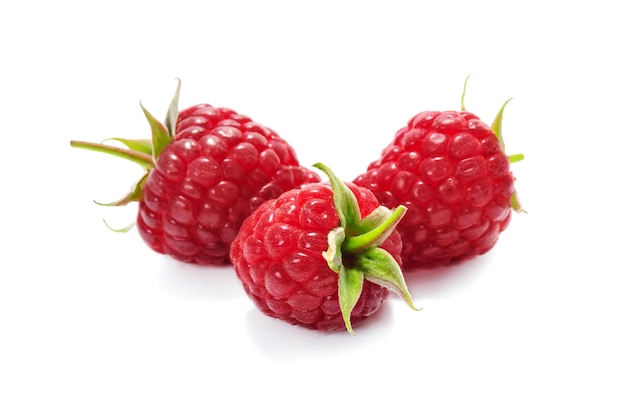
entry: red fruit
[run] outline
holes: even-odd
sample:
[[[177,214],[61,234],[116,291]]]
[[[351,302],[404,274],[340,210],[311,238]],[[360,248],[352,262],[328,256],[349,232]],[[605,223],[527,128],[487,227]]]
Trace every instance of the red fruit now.
[[[294,149],[273,131],[232,110],[204,104],[196,105],[177,113],[180,83],[170,107],[165,125],[159,122],[141,106],[152,128],[152,140],[137,140],[113,139],[125,145],[128,149],[101,144],[73,141],[72,146],[111,154],[125,158],[142,165],[146,171],[130,193],[120,200],[107,205],[120,206],[132,202],[139,202],[137,221],[138,231],[147,245],[157,252],[167,254],[181,261],[202,264],[221,264],[229,262],[230,246],[243,222],[261,203],[278,196],[287,190],[321,180],[316,173],[299,165]]]
[[[522,159],[522,155],[506,156],[501,134],[504,103],[491,128],[473,114],[464,110],[458,111],[428,111],[417,114],[397,132],[393,141],[383,151],[379,159],[369,164],[367,171],[356,178],[354,183],[372,190],[382,204],[388,207],[403,205],[409,209],[397,228],[403,240],[402,260],[404,269],[448,264],[482,254],[493,248],[500,234],[509,224],[512,208],[521,211],[514,188],[515,179],[510,170],[510,162]]]
[[[243,224],[237,237],[231,247],[231,260],[246,292],[264,314],[307,328],[328,331],[347,329],[352,333],[352,327],[377,312],[387,294],[387,288],[395,291],[412,307],[412,302],[399,266],[401,245],[399,234],[393,229],[406,210],[403,206],[392,211],[381,206],[369,190],[348,183],[344,184],[323,164],[315,164],[329,176],[330,183],[309,184],[285,193],[278,198],[265,202]]]

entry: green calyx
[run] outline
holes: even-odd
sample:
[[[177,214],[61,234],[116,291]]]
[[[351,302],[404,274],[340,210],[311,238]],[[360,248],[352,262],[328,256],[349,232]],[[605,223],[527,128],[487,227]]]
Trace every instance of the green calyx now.
[[[352,191],[327,167],[320,162],[314,165],[328,176],[333,195],[334,204],[339,218],[339,225],[328,234],[328,249],[322,253],[330,268],[338,274],[338,299],[347,331],[354,334],[351,323],[351,314],[362,293],[364,280],[368,280],[390,290],[400,296],[412,309],[417,310],[414,306],[400,267],[394,258],[385,250],[378,247],[395,229],[407,210],[403,205],[393,210],[381,206],[362,219],[357,200]]]
[[[72,147],[103,153],[125,159],[140,165],[145,171],[142,177],[133,185],[128,193],[118,200],[110,203],[95,203],[106,206],[123,206],[129,203],[140,201],[143,187],[147,179],[149,173],[154,167],[157,159],[163,150],[175,137],[175,129],[178,118],[178,102],[180,93],[181,83],[179,79],[175,94],[171,102],[166,117],[164,124],[159,121],[139,103],[142,110],[151,128],[151,139],[136,139],[112,138],[106,139],[101,143],[95,143],[75,140],[69,142]],[[132,229],[132,225],[119,229],[108,228],[114,231],[125,232]],[[112,141],[121,144],[125,147],[114,146],[104,143]]]
[[[502,130],[502,122],[504,110],[506,106],[512,99],[512,98],[506,101],[501,107],[494,120],[491,127],[498,140],[500,146],[503,151],[505,150],[505,144],[503,139]],[[511,196],[510,203],[512,209],[516,212],[525,212],[521,205],[521,203],[516,190]],[[513,163],[524,160],[524,155],[520,153],[520,154],[507,155],[510,163]]]
[[[505,143],[503,139],[502,126],[503,115],[505,108],[512,98],[509,98],[500,108],[491,126],[494,133],[503,152],[505,151]],[[511,208],[517,212],[525,212],[521,205],[517,192],[514,192],[510,201]],[[466,111],[465,103],[464,103],[468,81],[471,75],[470,73],[464,81],[463,90],[461,97],[461,110]],[[520,153],[519,154],[507,155],[509,162],[513,163],[521,161],[524,159],[524,155]]]

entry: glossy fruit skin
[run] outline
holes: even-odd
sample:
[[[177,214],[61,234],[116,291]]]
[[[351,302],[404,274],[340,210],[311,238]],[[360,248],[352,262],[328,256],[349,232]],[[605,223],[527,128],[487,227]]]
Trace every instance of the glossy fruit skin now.
[[[315,172],[299,165],[294,149],[274,131],[253,121],[248,117],[225,108],[217,108],[207,104],[200,104],[179,112],[175,138],[160,154],[144,185],[138,211],[137,225],[140,236],[156,252],[167,254],[181,261],[200,264],[223,264],[229,262],[230,245],[235,238],[243,221],[263,202],[277,197],[286,191],[309,183],[321,181]]]
[[[500,233],[509,225],[512,212],[510,201],[515,189],[509,161],[492,129],[472,113],[465,111],[430,111],[417,114],[406,125],[397,132],[392,142],[382,152],[380,158],[369,165],[367,171],[355,179],[354,183],[372,190],[383,205],[392,208],[402,203],[409,209],[397,228],[402,237],[403,245],[402,257],[404,269],[445,265],[474,257],[485,253],[495,246]]]
[[[338,298],[338,274],[329,268],[327,262],[322,256],[322,252],[328,249],[328,233],[340,224],[332,198],[332,192],[328,183],[317,183],[289,191],[274,200],[267,201],[244,222],[231,248],[231,260],[247,294],[263,313],[295,325],[322,331],[338,331],[346,329],[341,313]],[[389,293],[387,289],[365,279],[362,293],[351,315],[352,325],[357,325],[377,311]],[[357,198],[362,218],[381,205],[369,190],[347,183]],[[402,244],[399,232],[395,231],[379,247],[388,251],[399,263]],[[344,257],[344,264],[350,262],[349,258]]]

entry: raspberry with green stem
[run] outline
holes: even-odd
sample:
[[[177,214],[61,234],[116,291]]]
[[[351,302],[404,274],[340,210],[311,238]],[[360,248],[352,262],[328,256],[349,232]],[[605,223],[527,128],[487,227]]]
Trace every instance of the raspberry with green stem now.
[[[109,206],[121,206],[138,202],[137,229],[144,242],[156,252],[167,254],[181,261],[202,264],[221,264],[229,262],[229,248],[243,221],[263,202],[276,197],[288,190],[321,180],[316,173],[300,165],[294,149],[274,131],[230,109],[201,103],[178,112],[178,103],[181,85],[179,80],[176,92],[168,109],[164,124],[160,122],[140,104],[151,131],[151,140],[114,138],[106,140],[120,143],[123,147],[113,146],[107,143],[71,142],[73,147],[104,153],[131,161],[142,167],[145,173],[135,182],[130,191],[117,201],[103,204]],[[131,225],[118,231],[130,231]]]
[[[353,325],[362,321],[377,311],[389,290],[395,293],[411,307],[415,309],[400,267],[399,256],[402,244],[395,229],[407,210],[402,206],[393,209],[383,208],[368,190],[343,182],[325,165],[319,163],[314,165],[328,176],[329,183],[310,184],[282,195],[277,199],[266,202],[245,221],[231,248],[231,257],[236,272],[249,296],[265,314],[308,328],[329,331],[345,329],[354,334]]]
[[[366,171],[354,180],[355,184],[371,189],[381,202],[386,207],[406,206],[409,210],[397,227],[403,239],[402,266],[406,269],[450,264],[486,253],[496,244],[500,233],[506,229],[511,219],[511,212],[523,211],[514,185],[515,181],[509,165],[523,159],[523,154],[505,155],[502,131],[503,112],[510,99],[502,105],[490,127],[465,109],[465,97],[468,78],[464,82],[460,111],[426,111],[416,114],[396,134],[392,142],[382,151],[379,159],[370,163]]]

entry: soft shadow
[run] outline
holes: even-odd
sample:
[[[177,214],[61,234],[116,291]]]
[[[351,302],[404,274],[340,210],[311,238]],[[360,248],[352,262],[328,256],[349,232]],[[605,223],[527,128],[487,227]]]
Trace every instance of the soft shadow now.
[[[280,361],[301,361],[340,355],[371,347],[386,340],[391,333],[393,309],[388,306],[389,300],[387,300],[375,315],[367,319],[354,329],[355,334],[351,335],[346,331],[333,332],[329,333],[313,330],[290,324],[278,319],[267,316],[255,308],[249,311],[246,317],[248,333],[259,352],[273,360]]]
[[[159,279],[162,286],[166,291],[180,297],[197,301],[224,302],[246,296],[243,288],[231,265],[200,265],[190,264],[170,259],[165,259],[162,266],[159,270]]]
[[[477,283],[482,275],[483,277],[492,261],[491,252],[483,255],[451,265],[433,268],[419,269],[410,270],[404,273],[407,284],[415,303],[419,306],[420,300],[433,299],[443,299],[452,297],[466,290]]]

